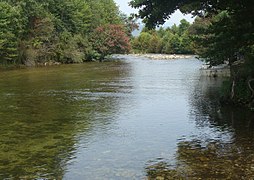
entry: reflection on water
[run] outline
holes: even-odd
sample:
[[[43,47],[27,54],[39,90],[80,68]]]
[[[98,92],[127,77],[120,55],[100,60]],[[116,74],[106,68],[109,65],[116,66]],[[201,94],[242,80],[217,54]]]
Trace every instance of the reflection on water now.
[[[120,92],[123,87],[111,86],[104,87],[105,82],[109,84],[121,77],[118,70],[123,66],[123,63],[106,63],[101,65],[99,71],[96,70],[98,64],[74,65],[64,66],[60,68],[54,67],[43,69],[36,69],[22,70],[3,72],[0,79],[0,113],[1,117],[0,124],[0,179],[8,178],[21,179],[33,179],[37,178],[58,179],[62,179],[65,173],[67,164],[71,159],[75,159],[75,154],[79,139],[82,135],[87,139],[95,129],[100,127],[107,128],[111,122],[110,116],[114,110],[114,107],[117,101],[115,97],[110,96],[110,93],[116,91]]]
[[[155,61],[138,57],[125,56],[123,61],[119,61],[103,63],[88,63],[81,65],[72,65],[32,69],[28,69],[0,72],[0,179],[72,179],[76,180],[91,179],[159,179],[201,179],[247,179],[254,175],[253,156],[253,119],[254,115],[246,110],[226,107],[221,107],[218,102],[220,84],[223,82],[219,79],[211,79],[200,77],[199,68],[202,63],[194,59],[170,60],[172,61],[159,60]]]
[[[191,110],[191,116],[197,127],[201,132],[192,136],[179,139],[177,145],[177,149],[175,157],[175,164],[164,160],[160,160],[155,163],[148,163],[146,170],[148,179],[154,179],[158,178],[167,179],[252,179],[254,176],[254,113],[244,109],[233,107],[221,107],[219,104],[219,91],[222,80],[218,79],[211,79],[202,77],[195,87],[195,90],[190,98]]]

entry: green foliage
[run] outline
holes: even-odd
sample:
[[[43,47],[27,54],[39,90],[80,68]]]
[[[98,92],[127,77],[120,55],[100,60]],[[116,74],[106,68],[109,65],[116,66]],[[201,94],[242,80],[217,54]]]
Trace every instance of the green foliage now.
[[[191,28],[190,32],[192,35],[193,41],[195,45],[197,53],[202,58],[211,65],[216,65],[224,63],[226,61],[228,61],[231,68],[231,77],[230,86],[223,86],[223,96],[227,101],[231,101],[238,104],[244,104],[251,103],[253,98],[249,84],[249,80],[254,77],[254,71],[253,60],[254,58],[253,53],[251,50],[251,40],[253,44],[253,40],[250,39],[245,40],[237,34],[241,32],[241,36],[249,36],[248,30],[244,32],[240,31],[236,33],[239,29],[236,29],[236,25],[234,16],[227,11],[222,11],[217,14],[210,17],[204,18],[200,18],[196,19],[196,20]]]
[[[154,33],[151,38],[149,42],[149,45],[148,52],[153,53],[160,53],[162,51],[163,45],[162,39],[155,33]]]
[[[182,22],[179,26],[174,25],[170,28],[165,29],[161,28],[157,30],[149,30],[148,28],[144,28],[144,29],[140,35],[132,40],[132,46],[134,50],[134,52],[149,53],[154,53],[175,54],[190,54],[194,53],[193,48],[191,45],[192,44],[192,40],[188,32],[190,25],[191,24],[184,19],[180,21]]]
[[[98,59],[102,59],[107,55],[122,53],[128,53],[130,50],[129,38],[128,37],[123,26],[121,25],[105,25],[97,28],[95,30],[91,36],[91,41],[93,45],[93,49],[99,54],[100,54],[100,58]]]
[[[112,40],[114,36],[124,39],[118,39],[121,43],[129,40],[123,35],[130,35],[132,30],[130,24],[134,25],[133,21],[126,22],[127,17],[124,18],[119,12],[118,8],[113,0],[64,0],[60,1],[54,0],[47,0],[43,1],[35,0],[5,0],[0,2],[0,54],[2,63],[13,62],[23,63],[27,65],[44,64],[50,61],[57,61],[63,63],[79,63],[84,61],[98,58],[98,50],[93,48],[98,48],[92,36],[101,40],[101,36],[94,36],[98,27],[107,26],[112,24],[124,26],[123,31],[116,31],[110,34]],[[114,47],[107,47],[105,42],[100,48],[108,48],[108,50],[103,52],[103,57],[114,52],[126,52],[119,50],[121,45]]]
[[[231,64],[236,61],[239,54],[244,55],[248,53],[249,46],[252,46],[254,41],[253,34],[253,24],[254,15],[253,11],[254,7],[252,2],[248,0],[240,1],[235,1],[233,2],[229,0],[221,1],[195,0],[192,1],[178,0],[166,2],[163,0],[132,0],[131,3],[132,7],[139,8],[139,17],[143,18],[149,28],[153,27],[164,22],[176,9],[180,9],[183,13],[191,13],[194,15],[198,15],[201,19],[197,20],[196,28],[202,29],[202,32],[195,35],[194,39],[196,40],[198,49],[197,50],[198,54],[208,62],[213,65],[220,64],[226,60]],[[182,20],[180,27],[173,26],[172,28],[174,33],[182,34],[182,30],[186,29],[190,25]],[[200,27],[203,23],[204,27]]]
[[[135,17],[129,16],[129,18],[126,14],[120,13],[120,17],[122,22],[124,22],[125,30],[127,34],[131,39],[132,35],[132,32],[139,29],[139,26],[137,22],[137,19],[133,18]]]
[[[59,40],[57,46],[58,46],[57,51],[58,60],[59,60],[64,63],[80,63],[84,61],[85,57],[85,52],[81,47],[84,40],[82,36],[80,35],[73,35],[69,32],[65,31],[66,32],[61,33],[59,37]]]
[[[184,34],[182,33],[185,33],[188,29],[190,27],[190,23],[185,19],[183,19],[180,21],[179,30],[179,34],[182,35]]]
[[[198,47],[199,56],[204,59],[212,65],[216,65],[221,64],[225,61],[229,61],[230,64],[237,60],[236,54],[239,53],[238,41],[235,37],[232,36],[233,28],[232,30],[233,23],[232,25],[232,20],[227,11],[223,11],[220,13],[212,17],[199,19],[195,22],[193,28],[197,28],[196,32],[194,35],[194,40]]]
[[[92,22],[91,27],[94,28],[107,24],[122,24],[122,21],[119,10],[114,1],[115,0],[86,0],[89,5],[90,9],[92,12]]]
[[[141,33],[138,37],[133,40],[133,49],[135,49],[141,51],[143,53],[147,53],[149,49],[150,43],[150,39],[151,41],[152,35],[150,33],[146,32],[141,32]]]
[[[1,57],[0,62],[3,63],[13,63],[17,62],[18,56],[18,36],[20,35],[21,31],[21,25],[19,20],[20,14],[19,10],[15,7],[10,6],[8,3],[4,2],[0,2],[0,59]]]

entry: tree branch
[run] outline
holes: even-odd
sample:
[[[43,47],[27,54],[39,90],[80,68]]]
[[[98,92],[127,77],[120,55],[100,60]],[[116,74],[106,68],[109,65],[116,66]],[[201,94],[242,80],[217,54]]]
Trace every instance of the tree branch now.
[[[250,79],[248,82],[248,86],[251,91],[252,95],[251,93],[251,98],[253,98],[254,96],[254,90],[251,85],[251,82],[254,81],[254,79]]]

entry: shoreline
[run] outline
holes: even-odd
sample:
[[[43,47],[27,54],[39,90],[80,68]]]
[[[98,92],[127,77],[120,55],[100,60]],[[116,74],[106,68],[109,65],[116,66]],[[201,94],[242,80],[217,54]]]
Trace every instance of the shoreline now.
[[[180,59],[188,59],[193,57],[194,56],[196,55],[192,55],[176,54],[130,54],[136,57],[143,57],[156,60],[165,60]]]

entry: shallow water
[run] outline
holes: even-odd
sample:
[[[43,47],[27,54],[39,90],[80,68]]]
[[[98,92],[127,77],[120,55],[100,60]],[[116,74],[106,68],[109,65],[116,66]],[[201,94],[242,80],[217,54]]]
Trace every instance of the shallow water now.
[[[16,70],[0,72],[0,179],[121,179],[190,178],[194,179],[201,178],[242,179],[253,177],[254,171],[253,114],[247,110],[219,106],[219,92],[222,79],[212,79],[200,76],[199,69],[202,63],[195,59],[167,60],[152,60],[128,56],[122,56],[123,60],[101,63],[88,63],[81,65],[65,65],[54,67]]]

